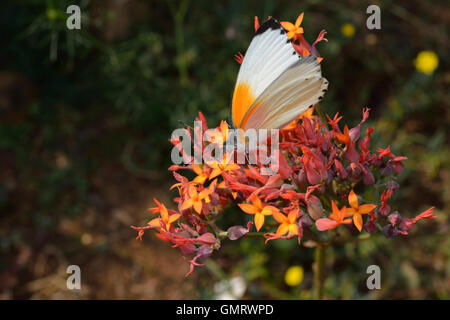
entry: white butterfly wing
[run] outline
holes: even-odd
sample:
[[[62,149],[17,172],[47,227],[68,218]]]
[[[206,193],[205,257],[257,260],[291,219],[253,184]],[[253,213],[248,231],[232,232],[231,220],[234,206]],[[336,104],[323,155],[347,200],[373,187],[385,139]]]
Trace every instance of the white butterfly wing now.
[[[255,101],[281,74],[299,61],[299,56],[294,50],[291,43],[287,37],[279,22],[274,19],[269,19],[260,26],[249,46],[242,62],[238,75],[233,95],[231,114],[232,122],[235,127],[241,127],[245,124],[243,120],[252,105]]]
[[[269,129],[282,128],[297,118],[310,107],[321,100],[328,87],[328,81],[322,77],[319,63],[315,57],[311,55],[299,59],[295,64],[291,66],[269,85],[264,91],[254,102],[249,110],[250,115],[246,123],[245,127],[258,129],[263,128]]]

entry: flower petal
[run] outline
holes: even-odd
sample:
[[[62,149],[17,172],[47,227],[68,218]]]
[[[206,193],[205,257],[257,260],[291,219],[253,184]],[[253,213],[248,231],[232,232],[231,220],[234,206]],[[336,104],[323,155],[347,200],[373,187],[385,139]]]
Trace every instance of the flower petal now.
[[[162,219],[158,218],[154,218],[156,219],[152,219],[149,223],[148,221],[148,225],[156,227],[161,227],[160,220]]]
[[[257,208],[262,209],[263,207],[262,203],[258,196],[255,195],[250,199],[251,201]]]
[[[276,232],[277,237],[278,236],[281,236],[285,234],[289,231],[289,225],[284,223],[280,224]]]
[[[351,207],[357,210],[358,210],[359,202],[358,204],[358,199],[356,195],[353,190],[349,193],[348,200],[348,201]]]
[[[298,17],[296,20],[295,25],[295,27],[299,28],[298,27],[300,26],[303,19],[304,13],[302,12]]]
[[[237,170],[241,168],[240,167],[238,164],[232,163],[230,164],[228,164],[225,169],[225,171]]]
[[[198,175],[198,176],[194,178],[193,182],[199,183],[200,184],[204,184],[204,183],[208,177],[206,174],[202,174]]]
[[[169,218],[168,220],[169,224],[170,224],[174,222],[179,219],[179,216],[180,218],[181,214],[172,214]]]
[[[251,214],[255,214],[258,210],[258,208],[251,204],[242,203],[237,205],[246,213]]]
[[[353,215],[353,220],[354,224],[359,231],[361,232],[363,223],[363,220],[361,214],[358,213]]]
[[[273,213],[273,216],[276,221],[280,223],[282,223],[287,219],[285,215],[279,211],[277,211]]]
[[[358,213],[357,212],[355,209],[351,208],[346,208],[345,217],[351,216]]]
[[[189,186],[188,193],[191,198],[195,197],[197,194],[196,188],[193,186]]]
[[[290,223],[294,223],[296,221],[298,214],[298,210],[299,212],[298,207],[297,209],[291,210],[288,215],[288,219]]]
[[[336,228],[339,224],[335,221],[327,218],[321,218],[316,221],[316,226],[319,231],[324,231]]]
[[[209,188],[202,190],[199,194],[199,199],[204,199],[208,197],[208,195],[212,193],[210,189]]]
[[[219,167],[215,167],[217,168],[214,168],[209,177],[210,180],[214,179],[216,177],[222,173],[222,171]]]
[[[201,175],[202,174],[202,170],[199,165],[195,164],[192,164],[192,169],[197,175]]]
[[[295,29],[294,23],[293,25],[292,23],[287,21],[282,21],[284,22],[280,22],[280,23],[285,30],[290,31],[294,29]]]
[[[192,207],[193,203],[193,200],[191,199],[186,199],[183,203],[180,208],[180,210],[185,210]]]
[[[194,202],[193,206],[195,211],[199,214],[201,214],[202,207],[202,203],[201,201],[197,201],[195,202]]]
[[[376,208],[376,205],[372,204],[362,204],[364,205],[359,206],[359,213],[362,214],[366,214],[372,211]]]
[[[265,206],[261,212],[263,215],[268,216],[269,216],[278,211],[279,211],[276,207],[270,206]]]
[[[291,234],[299,235],[298,234],[298,226],[295,224],[289,224],[289,230]]]
[[[165,222],[168,218],[168,213],[167,208],[163,205],[161,205],[160,212],[161,217]]]
[[[255,226],[258,232],[260,230],[264,223],[265,217],[264,219],[264,215],[257,213],[259,214],[255,214],[255,219],[254,217],[255,225]]]

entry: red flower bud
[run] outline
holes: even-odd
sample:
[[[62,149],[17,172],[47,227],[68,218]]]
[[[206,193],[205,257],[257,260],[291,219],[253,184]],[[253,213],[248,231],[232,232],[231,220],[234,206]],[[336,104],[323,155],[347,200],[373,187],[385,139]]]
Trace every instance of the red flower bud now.
[[[336,171],[339,175],[341,179],[345,179],[346,178],[348,174],[347,172],[339,160],[335,160],[334,162]]]
[[[323,217],[324,213],[324,210],[321,201],[315,196],[312,195],[308,197],[306,201],[307,205],[307,209],[310,216],[313,220],[317,220],[322,217]]]

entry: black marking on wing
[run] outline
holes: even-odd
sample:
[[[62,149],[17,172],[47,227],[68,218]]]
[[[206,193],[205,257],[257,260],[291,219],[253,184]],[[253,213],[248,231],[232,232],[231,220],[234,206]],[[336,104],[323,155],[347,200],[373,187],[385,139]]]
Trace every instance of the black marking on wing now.
[[[277,30],[275,29],[280,29],[281,27],[280,23],[276,20],[272,18],[270,18],[259,27],[255,34],[255,36],[263,33],[269,29],[272,29]]]

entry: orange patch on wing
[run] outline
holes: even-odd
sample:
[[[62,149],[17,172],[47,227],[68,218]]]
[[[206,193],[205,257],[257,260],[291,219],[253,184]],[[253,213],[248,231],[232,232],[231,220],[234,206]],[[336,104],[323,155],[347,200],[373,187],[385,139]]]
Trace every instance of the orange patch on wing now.
[[[246,83],[238,83],[234,91],[232,102],[232,110],[233,122],[235,127],[239,127],[247,111],[252,104],[255,99],[251,91],[251,87]]]
[[[260,100],[260,102],[254,105],[252,109],[252,110],[249,111],[247,115],[246,115],[244,119],[242,119],[242,124],[241,122],[240,128],[245,129],[245,127],[252,113],[257,109],[261,102]]]

